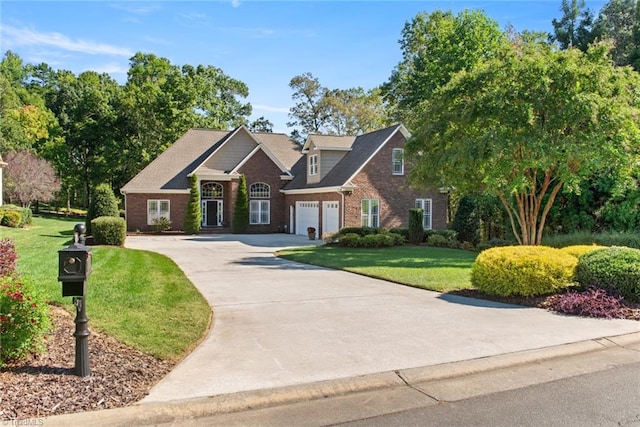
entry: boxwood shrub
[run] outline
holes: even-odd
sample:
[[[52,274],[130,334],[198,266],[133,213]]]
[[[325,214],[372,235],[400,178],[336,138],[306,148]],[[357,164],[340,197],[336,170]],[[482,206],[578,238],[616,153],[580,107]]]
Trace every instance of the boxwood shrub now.
[[[27,225],[32,224],[32,212],[30,208],[23,207],[11,204],[7,204],[0,207],[0,221],[2,221],[4,215],[5,215],[9,212],[19,213],[19,220],[16,225],[9,225],[1,224],[3,225],[12,227],[17,228],[21,228]],[[15,215],[11,214],[12,218],[10,220],[13,224]]]
[[[508,246],[488,249],[479,254],[472,268],[471,277],[471,284],[481,291],[491,295],[504,296],[536,296],[554,293],[571,285],[578,259],[574,256],[557,249],[543,246]]]
[[[5,211],[0,225],[13,228],[19,228],[22,221],[22,216],[20,212],[16,211]]]
[[[584,288],[595,286],[611,291],[618,292],[628,300],[640,302],[640,250],[626,247],[610,247],[588,253],[581,257],[576,269],[575,280]]]
[[[124,245],[126,234],[126,224],[124,219],[119,217],[104,216],[93,219],[91,222],[94,244],[101,245],[121,246]]]

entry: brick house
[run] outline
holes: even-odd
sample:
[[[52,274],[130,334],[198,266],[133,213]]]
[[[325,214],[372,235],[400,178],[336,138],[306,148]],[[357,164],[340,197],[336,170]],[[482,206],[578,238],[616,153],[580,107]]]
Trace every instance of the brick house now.
[[[154,218],[165,217],[171,220],[174,230],[182,230],[189,196],[189,176],[197,175],[202,207],[202,228],[229,230],[235,204],[240,176],[245,175],[250,202],[250,232],[261,233],[286,232],[305,235],[308,227],[315,227],[319,234],[336,231],[345,226],[380,226],[388,228],[407,225],[409,208],[423,207],[425,228],[446,229],[448,196],[437,191],[423,191],[408,187],[409,165],[404,162],[403,147],[409,135],[403,124],[355,137],[310,135],[301,150],[287,135],[272,133],[252,133],[244,125],[230,132],[198,129],[191,129],[121,189],[125,197],[125,208],[128,231],[151,231]]]

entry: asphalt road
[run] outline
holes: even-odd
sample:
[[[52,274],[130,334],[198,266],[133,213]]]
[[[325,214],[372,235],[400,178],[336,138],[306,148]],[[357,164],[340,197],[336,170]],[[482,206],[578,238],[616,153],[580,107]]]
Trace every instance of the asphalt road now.
[[[514,390],[491,394],[455,402],[438,404],[397,413],[360,420],[338,425],[351,427],[426,426],[489,426],[493,427],[534,426],[561,426],[565,427],[606,426],[632,427],[640,425],[640,363],[637,363],[588,374]]]

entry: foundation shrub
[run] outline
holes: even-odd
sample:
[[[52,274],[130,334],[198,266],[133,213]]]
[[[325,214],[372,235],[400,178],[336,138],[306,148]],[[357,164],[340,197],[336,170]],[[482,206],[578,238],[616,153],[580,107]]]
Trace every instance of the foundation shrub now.
[[[361,239],[362,239],[359,234],[353,233],[347,233],[345,234],[340,236],[339,240],[338,241],[339,246],[344,247],[359,247],[361,244]]]
[[[472,268],[471,277],[471,285],[488,294],[500,296],[536,296],[554,293],[571,285],[575,269],[578,262],[577,258],[558,249],[541,246],[510,246],[487,249],[479,254]]]
[[[390,247],[394,246],[395,242],[394,237],[387,233],[388,234],[373,234],[367,235],[361,238],[360,246],[368,248],[373,248]]]
[[[608,291],[618,292],[629,301],[640,302],[640,250],[626,247],[611,247],[590,252],[581,257],[576,270],[575,279],[584,289],[595,285]]]

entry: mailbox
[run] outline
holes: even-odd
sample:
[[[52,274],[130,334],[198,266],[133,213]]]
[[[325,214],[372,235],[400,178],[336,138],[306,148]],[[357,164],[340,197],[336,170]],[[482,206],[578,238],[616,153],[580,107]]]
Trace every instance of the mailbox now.
[[[87,279],[91,273],[91,249],[81,244],[75,243],[72,245],[59,251],[59,271],[58,280],[62,282],[62,296],[85,296]]]

